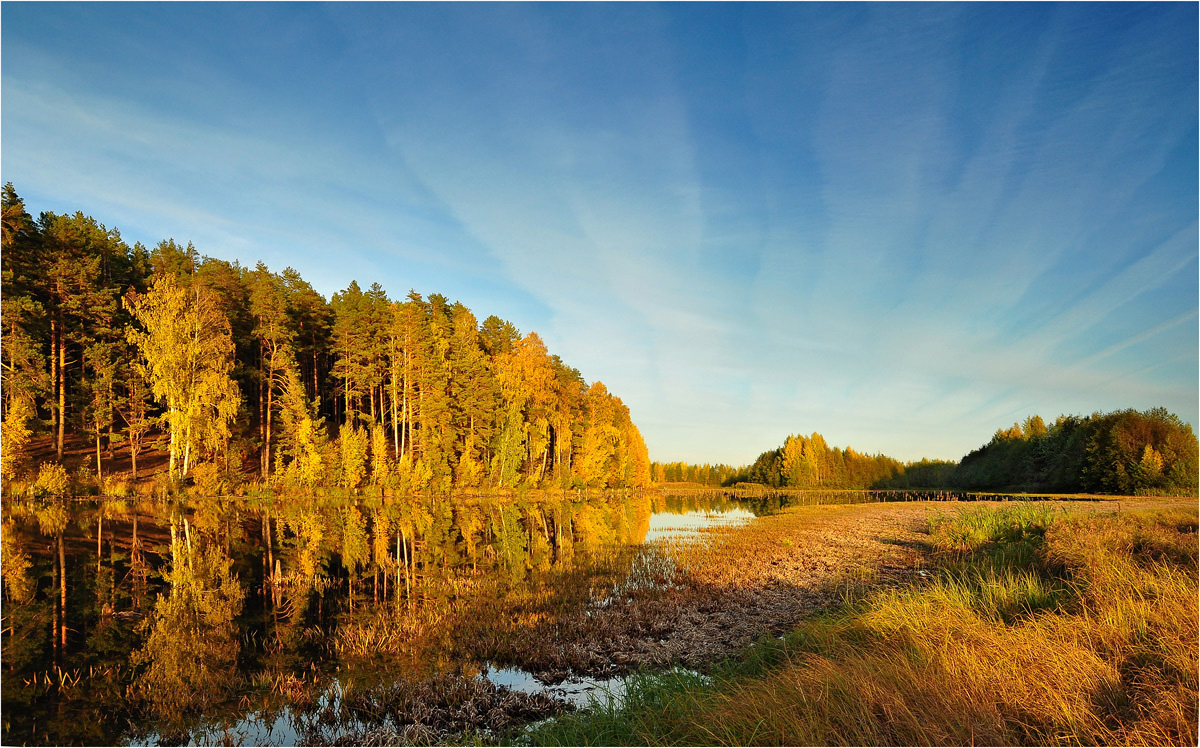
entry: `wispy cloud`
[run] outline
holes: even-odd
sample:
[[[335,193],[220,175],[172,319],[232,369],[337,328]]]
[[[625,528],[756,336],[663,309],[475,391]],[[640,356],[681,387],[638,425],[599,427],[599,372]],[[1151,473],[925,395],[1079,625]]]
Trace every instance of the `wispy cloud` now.
[[[791,433],[821,431],[834,443],[906,457],[958,457],[1005,423],[1027,415],[1163,404],[1197,422],[1196,42],[1194,6],[930,5],[336,5],[159,7],[138,15],[105,5],[86,8],[87,35],[65,16],[31,24],[40,8],[4,9],[4,175],[41,209],[85,209],[139,237],[193,239],[203,253],[296,268],[328,294],[350,282],[379,280],[391,294],[442,292],[543,334],[553,351],[624,398],[658,459],[746,461]],[[90,39],[109,19],[120,53],[99,56]]]

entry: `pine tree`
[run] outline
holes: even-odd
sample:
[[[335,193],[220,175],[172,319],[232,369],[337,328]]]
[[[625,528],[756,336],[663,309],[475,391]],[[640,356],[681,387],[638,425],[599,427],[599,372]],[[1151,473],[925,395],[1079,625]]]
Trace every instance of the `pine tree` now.
[[[36,401],[47,392],[50,382],[46,367],[46,359],[38,342],[44,335],[46,318],[44,306],[37,297],[39,284],[40,236],[38,229],[10,182],[4,186],[2,200],[3,211],[0,236],[3,260],[0,276],[3,292],[0,302],[0,376],[5,437],[3,447],[7,479],[20,464],[21,449],[32,434],[31,425],[36,419]]]
[[[449,394],[451,406],[451,426],[455,443],[455,484],[464,487],[475,487],[482,476],[483,452],[492,435],[492,426],[496,416],[496,384],[488,363],[488,359],[481,347],[474,315],[462,304],[456,303],[451,307],[452,327],[449,350]]]
[[[251,314],[255,322],[253,333],[259,344],[261,433],[262,437],[261,470],[264,480],[269,478],[273,425],[278,396],[288,381],[288,372],[296,368],[292,351],[293,331],[290,326],[285,289],[281,278],[270,273],[261,261],[249,277]]]

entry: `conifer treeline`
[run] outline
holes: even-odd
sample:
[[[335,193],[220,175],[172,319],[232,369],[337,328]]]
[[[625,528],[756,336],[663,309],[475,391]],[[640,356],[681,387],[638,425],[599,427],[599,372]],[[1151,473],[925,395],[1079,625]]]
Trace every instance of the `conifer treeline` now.
[[[1096,413],[1086,417],[1061,415],[1048,427],[1039,416],[1030,416],[1023,423],[996,432],[991,441],[963,458],[952,479],[958,489],[1036,491],[1063,493],[1080,492],[1126,494],[1196,492],[1198,480],[1198,442],[1190,426],[1162,407],[1143,412],[1130,409],[1106,414]]]
[[[851,449],[829,448],[821,434],[789,436],[782,447],[762,453],[752,465],[731,472],[721,485],[744,483],[811,489],[945,489],[970,491],[1133,494],[1194,493],[1198,486],[1198,441],[1190,426],[1161,407],[1144,412],[1129,410],[1086,416],[1061,416],[1049,427],[1039,415],[995,433],[990,442],[966,455],[959,463],[935,460],[904,463],[884,455],[862,455]],[[706,471],[681,463],[672,463],[673,475],[707,475]],[[705,482],[699,478],[677,478]]]
[[[7,479],[27,468],[22,449],[38,428],[48,429],[59,461],[68,436],[84,435],[93,444],[98,475],[119,445],[127,448],[133,464],[156,436],[170,451],[172,475],[220,482],[254,477],[287,484],[359,486],[367,483],[404,490],[531,486],[631,487],[649,484],[650,467],[644,442],[621,400],[550,354],[536,332],[523,336],[509,323],[491,315],[480,325],[468,307],[435,294],[392,300],[377,282],[364,291],[355,282],[328,302],[292,269],[275,274],[260,262],[253,271],[165,240],[152,249],[125,245],[118,232],[82,214],[30,216],[10,183],[3,191],[3,362],[4,474]]]

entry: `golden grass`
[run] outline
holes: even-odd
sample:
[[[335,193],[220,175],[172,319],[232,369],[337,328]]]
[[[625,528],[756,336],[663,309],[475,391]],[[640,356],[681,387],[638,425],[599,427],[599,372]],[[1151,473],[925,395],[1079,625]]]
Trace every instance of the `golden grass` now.
[[[534,736],[535,741],[590,743],[589,730],[602,729],[607,743],[652,744],[926,745],[993,744],[1195,745],[1197,741],[1198,619],[1196,510],[1136,514],[1068,515],[1041,506],[973,511],[934,523],[932,540],[943,564],[927,584],[879,591],[844,610],[805,622],[779,649],[774,665],[735,666],[713,686],[676,688],[670,698],[669,719],[646,719],[644,699],[597,718],[604,727],[590,728],[582,720]]]

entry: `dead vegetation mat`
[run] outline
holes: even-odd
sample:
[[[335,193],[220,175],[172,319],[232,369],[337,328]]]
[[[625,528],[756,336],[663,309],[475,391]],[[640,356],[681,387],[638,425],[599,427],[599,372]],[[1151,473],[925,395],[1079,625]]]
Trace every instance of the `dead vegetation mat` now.
[[[695,542],[652,545],[642,552],[657,556],[656,573],[639,588],[615,593],[568,613],[543,616],[535,625],[481,629],[459,641],[461,646],[500,662],[521,666],[546,683],[556,683],[569,676],[609,677],[642,669],[679,665],[699,669],[725,658],[764,636],[780,636],[816,611],[841,601],[849,588],[899,583],[920,568],[927,538],[927,503],[796,507],[754,521],[750,526],[713,528]]]
[[[920,573],[928,553],[929,519],[934,512],[953,514],[965,508],[1004,502],[915,502],[793,507],[743,526],[721,527],[704,532],[700,542],[653,546],[642,553],[659,554],[661,566],[668,566],[640,589],[613,595],[568,612],[526,614],[509,625],[467,628],[456,644],[495,663],[520,666],[550,685],[572,676],[604,677],[677,665],[701,670],[730,656],[765,636],[778,637],[794,629],[803,619],[870,588],[897,585]],[[1123,499],[1092,501],[1060,501],[1052,503],[1099,512],[1194,504],[1195,499]]]

